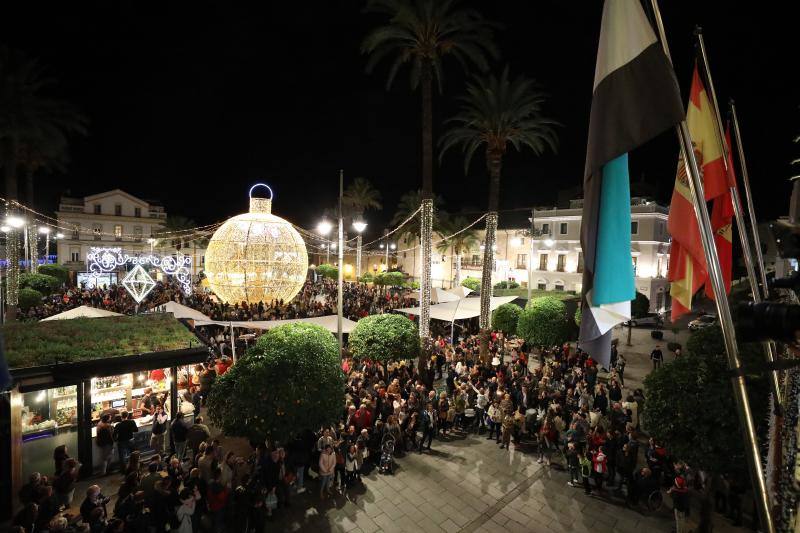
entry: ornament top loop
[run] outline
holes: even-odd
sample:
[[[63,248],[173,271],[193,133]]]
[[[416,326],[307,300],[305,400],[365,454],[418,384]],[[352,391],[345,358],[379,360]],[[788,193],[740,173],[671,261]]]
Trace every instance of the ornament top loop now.
[[[258,187],[264,187],[269,191],[270,195],[269,200],[272,200],[274,196],[272,189],[266,184],[264,183],[255,183],[250,189],[248,194],[250,199],[252,199],[252,191]]]
[[[263,183],[257,183],[251,187],[249,191],[250,205],[250,213],[260,213],[271,214],[271,204],[273,196],[272,189],[267,185]],[[258,187],[265,187],[270,193],[270,198],[254,198],[252,195],[253,190]]]

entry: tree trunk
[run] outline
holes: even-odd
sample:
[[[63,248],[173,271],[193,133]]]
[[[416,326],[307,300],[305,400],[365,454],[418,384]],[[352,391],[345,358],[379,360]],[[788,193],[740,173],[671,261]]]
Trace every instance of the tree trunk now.
[[[479,321],[480,333],[480,357],[485,363],[489,363],[489,354],[488,350],[490,330],[491,299],[493,290],[492,277],[494,258],[493,248],[495,244],[498,216],[500,179],[502,164],[502,154],[487,151],[487,164],[490,176],[488,213],[486,219],[486,230],[483,259],[480,301],[480,317]]]
[[[432,285],[431,276],[433,204],[433,175],[432,104],[432,71],[430,62],[424,60],[422,65],[421,80],[422,104],[422,159],[423,197],[421,219],[422,270],[420,288],[420,304],[419,335],[425,345],[424,340],[430,336],[430,301]]]
[[[461,282],[461,253],[455,255],[455,260],[456,264],[455,269],[455,280],[454,287],[460,286]]]
[[[9,136],[4,144],[6,155],[5,159],[6,163],[4,166],[5,195],[7,200],[18,200],[17,167],[17,141],[13,134]]]
[[[25,169],[25,195],[27,206],[32,209],[35,209],[34,202],[34,173],[33,165],[28,164]]]
[[[632,325],[629,321],[628,326],[628,330],[627,341],[626,345],[628,346],[632,346],[631,338],[632,336]]]

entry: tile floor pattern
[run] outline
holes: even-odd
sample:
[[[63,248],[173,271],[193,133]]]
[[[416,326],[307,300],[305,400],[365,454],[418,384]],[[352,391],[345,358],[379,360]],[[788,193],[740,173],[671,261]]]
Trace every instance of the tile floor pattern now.
[[[601,532],[670,531],[671,522],[668,510],[649,517],[598,498],[584,496],[582,489],[566,486],[566,472],[536,464],[536,454],[499,450],[496,444],[482,436],[469,435],[444,442],[435,440],[432,453],[410,453],[397,461],[398,468],[393,476],[373,472],[364,479],[364,486],[353,491],[354,498],[337,497],[320,502],[314,483],[309,484],[311,491],[296,498],[291,508],[280,511],[268,529],[285,531],[344,532],[352,533],[399,532],[453,533],[457,531],[474,532],[551,532],[582,531]]]

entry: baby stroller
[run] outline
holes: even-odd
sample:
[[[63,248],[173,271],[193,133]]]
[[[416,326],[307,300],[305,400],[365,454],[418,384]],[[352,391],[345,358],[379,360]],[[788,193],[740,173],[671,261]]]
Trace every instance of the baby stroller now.
[[[393,458],[395,447],[395,438],[390,433],[386,433],[382,439],[381,446],[381,452],[379,464],[379,472],[383,474],[393,474],[394,470],[394,458]]]

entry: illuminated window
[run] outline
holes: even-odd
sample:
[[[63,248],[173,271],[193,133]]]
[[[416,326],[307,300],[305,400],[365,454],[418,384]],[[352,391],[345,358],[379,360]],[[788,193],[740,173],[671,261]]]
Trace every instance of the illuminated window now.
[[[632,256],[632,259],[633,273],[635,277],[637,274],[637,267],[638,259],[636,256]]]
[[[539,270],[546,271],[547,269],[548,258],[548,254],[540,254],[539,259]]]
[[[114,232],[115,240],[117,241],[121,241],[122,239],[122,225],[118,224],[114,226]]]
[[[559,254],[557,257],[557,266],[556,268],[558,272],[565,272],[566,256],[565,254]]]
[[[134,229],[134,238],[135,242],[141,242],[142,240],[142,235],[143,231],[141,226],[135,226]]]
[[[99,225],[95,224],[93,228],[93,237],[95,241],[101,241],[102,225]]]
[[[527,254],[517,254],[517,258],[516,267],[518,269],[527,269]]]

